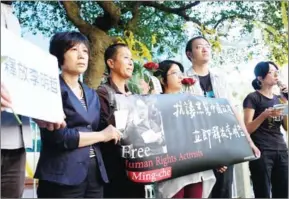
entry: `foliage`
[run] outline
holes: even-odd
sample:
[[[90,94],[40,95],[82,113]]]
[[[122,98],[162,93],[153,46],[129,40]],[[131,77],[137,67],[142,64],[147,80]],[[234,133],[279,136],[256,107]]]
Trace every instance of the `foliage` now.
[[[266,15],[264,15],[262,20],[264,25],[263,32],[263,36],[265,43],[269,46],[270,54],[270,59],[275,62],[282,66],[288,63],[288,1],[274,1],[272,2],[266,2],[263,9]]]
[[[176,53],[183,52],[183,47],[188,39],[188,35],[192,36],[201,34],[207,37],[210,41],[216,54],[221,53],[224,49],[221,41],[242,41],[243,38],[251,35],[255,28],[262,30],[262,40],[268,49],[269,53],[271,59],[282,65],[288,62],[288,26],[288,2],[266,1],[267,2],[217,1],[213,2],[187,1],[95,1],[63,2],[57,1],[18,1],[13,3],[16,10],[16,14],[25,30],[35,33],[40,32],[47,36],[51,36],[55,32],[67,30],[74,30],[78,29],[90,38],[94,34],[99,36],[97,42],[91,40],[92,44],[99,44],[94,48],[98,48],[103,41],[100,33],[104,33],[117,40],[128,44],[133,53],[134,58],[137,62],[135,68],[139,73],[143,73],[139,66],[144,62],[160,56],[172,57]],[[254,48],[255,45],[260,45],[260,40],[256,39],[248,43],[246,47]],[[241,55],[245,58],[251,59],[255,52],[250,51]],[[85,27],[95,32],[86,31]],[[189,21],[193,26],[186,25]],[[104,67],[104,64],[96,67]]]

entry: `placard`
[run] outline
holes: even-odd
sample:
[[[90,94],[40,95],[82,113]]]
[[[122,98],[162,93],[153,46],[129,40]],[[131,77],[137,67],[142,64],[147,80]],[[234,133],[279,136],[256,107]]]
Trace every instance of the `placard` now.
[[[58,63],[56,58],[47,52],[45,52],[38,47],[16,35],[10,31],[1,26],[1,81],[7,88],[11,97],[14,111],[18,114],[51,122],[58,122],[63,120],[62,102],[60,88]]]
[[[149,184],[153,182],[161,181],[182,176],[189,174],[247,161],[255,159],[253,152],[242,129],[237,120],[231,107],[226,99],[208,98],[186,94],[177,94],[171,95],[164,94],[160,95],[152,95],[148,96],[132,95],[127,97],[122,95],[116,95],[117,104],[122,104],[118,108],[122,114],[116,114],[116,121],[120,120],[119,117],[126,118],[126,126],[122,125],[123,136],[120,143],[121,154],[125,161],[128,176],[133,182]]]

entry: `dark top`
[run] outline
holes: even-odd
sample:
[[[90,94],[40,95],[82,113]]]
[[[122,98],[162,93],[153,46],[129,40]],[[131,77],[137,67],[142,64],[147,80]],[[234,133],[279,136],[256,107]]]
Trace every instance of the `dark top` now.
[[[273,118],[269,117],[256,129],[256,131],[251,134],[251,137],[257,147],[261,150],[287,150],[287,147],[280,129],[280,127],[282,123],[282,118],[281,121],[274,121]],[[253,118],[253,120],[257,118],[266,108],[272,107],[276,104],[281,104],[280,100],[280,96],[278,96],[274,95],[273,99],[270,99],[266,97],[257,91],[254,92],[249,94],[245,99],[243,103],[243,108],[247,108],[254,109],[255,111]]]
[[[209,74],[205,76],[199,76],[200,84],[201,87],[204,93],[204,96],[207,97],[214,98],[215,96],[213,90],[212,84],[211,81],[210,74]]]
[[[42,143],[39,160],[35,174],[35,178],[64,185],[78,185],[84,181],[88,173],[88,168],[90,161],[89,153],[90,149],[90,146],[82,147],[78,147],[79,143],[79,132],[87,132],[96,131],[99,123],[100,115],[100,103],[95,91],[89,88],[84,84],[80,83],[82,87],[86,103],[87,111],[83,106],[79,99],[75,95],[60,76],[60,81],[63,109],[66,117],[65,119],[67,126],[61,129],[50,131],[41,128],[41,139]],[[99,146],[99,143],[92,145],[96,156],[96,161],[100,172],[100,176],[95,176],[105,182],[108,182],[106,171]]]
[[[104,187],[104,198],[124,198],[124,197],[128,198],[132,197],[143,198],[144,196],[144,185],[140,184],[135,184],[129,180],[126,173],[125,160],[121,156],[121,147],[119,144],[115,145],[114,142],[110,142],[101,145],[101,150],[110,183]],[[101,106],[101,110],[100,114],[101,120],[98,130],[101,130],[105,128],[110,124],[115,125],[115,121],[114,114],[111,110],[109,103],[109,95],[107,90],[103,87],[99,87],[97,90],[99,97]],[[122,94],[117,87],[109,77],[105,84],[109,86],[114,90],[116,94]],[[128,92],[128,86],[124,89]]]

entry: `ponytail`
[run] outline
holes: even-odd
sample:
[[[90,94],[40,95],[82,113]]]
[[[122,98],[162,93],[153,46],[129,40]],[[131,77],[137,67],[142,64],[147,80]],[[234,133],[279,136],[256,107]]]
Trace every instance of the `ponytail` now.
[[[260,90],[261,88],[261,84],[260,79],[259,81],[256,77],[252,82],[252,85],[255,90]]]

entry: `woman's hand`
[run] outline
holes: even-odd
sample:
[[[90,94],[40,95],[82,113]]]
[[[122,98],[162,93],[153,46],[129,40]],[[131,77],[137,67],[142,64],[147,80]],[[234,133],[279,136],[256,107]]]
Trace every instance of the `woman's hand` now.
[[[258,159],[261,155],[261,152],[260,151],[252,141],[250,144],[250,146],[251,148],[254,153],[254,154]]]
[[[108,142],[112,140],[116,141],[115,142],[115,144],[121,139],[122,135],[122,134],[118,129],[117,130],[114,126],[110,125],[108,126],[103,130],[101,132],[103,136],[103,142]]]
[[[217,169],[216,169],[219,173],[223,173],[227,170],[227,166],[223,166],[221,167]]]
[[[39,127],[40,128],[45,128],[49,130],[50,131],[52,131],[64,128],[66,127],[65,117],[66,118],[64,111],[63,113],[63,120],[58,122],[54,123],[49,122],[37,119],[33,119],[33,120]]]
[[[66,126],[66,122],[64,120],[60,122],[54,123],[49,122],[41,120],[35,119],[32,120],[40,127],[38,128],[46,128],[50,131],[59,130],[57,129],[65,128]]]
[[[281,91],[281,92],[286,93],[288,93],[288,88],[286,84],[281,84],[283,85],[279,85],[281,86],[279,87]]]
[[[268,108],[264,111],[261,113],[264,118],[273,117],[277,117],[282,115],[283,110],[277,109],[275,109],[271,107],[269,108]]]

